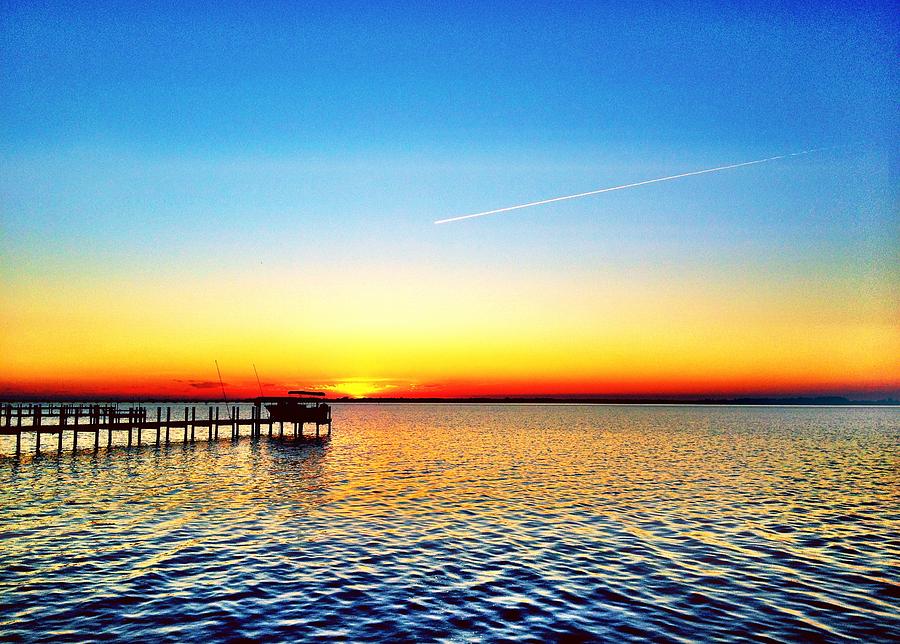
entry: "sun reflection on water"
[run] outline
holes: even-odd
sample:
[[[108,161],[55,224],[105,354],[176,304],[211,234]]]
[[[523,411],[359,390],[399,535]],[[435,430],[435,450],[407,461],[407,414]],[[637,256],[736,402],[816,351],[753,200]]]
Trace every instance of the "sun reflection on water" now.
[[[850,637],[885,641],[900,635],[900,617],[890,598],[898,596],[898,417],[892,409],[776,409],[559,406],[337,405],[333,440],[315,444],[264,438],[76,453],[0,460],[0,569],[0,621],[10,637],[108,632],[122,638],[197,640],[222,637],[388,639],[522,638],[639,639],[650,637],[739,640],[751,636],[787,639]]]

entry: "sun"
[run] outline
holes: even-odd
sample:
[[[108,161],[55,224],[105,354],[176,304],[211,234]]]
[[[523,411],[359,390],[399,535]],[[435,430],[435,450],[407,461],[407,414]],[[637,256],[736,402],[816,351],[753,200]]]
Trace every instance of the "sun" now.
[[[335,389],[340,392],[355,398],[365,397],[373,393],[375,393],[382,388],[372,383],[362,382],[349,382],[336,384]]]
[[[335,395],[349,396],[355,398],[362,398],[383,392],[394,387],[394,385],[375,382],[371,381],[350,379],[352,380],[337,381],[331,384],[321,385],[317,388],[327,391]]]

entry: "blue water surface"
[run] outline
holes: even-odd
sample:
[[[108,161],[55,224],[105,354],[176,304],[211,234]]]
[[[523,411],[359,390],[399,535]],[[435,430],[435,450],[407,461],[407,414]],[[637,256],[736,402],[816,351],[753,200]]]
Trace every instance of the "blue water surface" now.
[[[900,641],[900,410],[888,408],[788,408],[543,405],[359,405],[335,405],[333,438],[320,444],[264,437],[127,448],[122,446],[56,454],[14,456],[14,439],[2,437],[0,464],[0,639],[14,641],[296,641],[300,640],[535,641]]]

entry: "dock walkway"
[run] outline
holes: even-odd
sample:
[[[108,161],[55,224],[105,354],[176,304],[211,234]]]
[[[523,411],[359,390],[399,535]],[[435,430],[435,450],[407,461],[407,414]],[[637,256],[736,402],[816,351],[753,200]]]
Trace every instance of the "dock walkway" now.
[[[185,406],[180,414],[177,408],[157,406],[154,414],[150,414],[147,406],[130,406],[125,408],[109,403],[83,404],[0,403],[0,436],[16,436],[16,456],[22,453],[22,434],[35,434],[35,454],[41,454],[42,436],[56,435],[56,452],[62,453],[65,433],[71,433],[73,451],[78,449],[79,435],[87,434],[89,440],[93,438],[93,449],[98,450],[101,443],[101,433],[105,432],[106,446],[112,447],[114,433],[127,434],[127,447],[138,446],[145,444],[168,445],[172,442],[192,443],[196,441],[197,429],[205,430],[205,441],[219,440],[220,427],[230,430],[230,439],[242,437],[241,428],[250,427],[250,437],[262,436],[265,429],[270,436],[284,437],[286,423],[293,426],[293,437],[322,439],[321,427],[327,427],[326,437],[331,437],[331,421],[330,406],[324,416],[313,421],[299,421],[293,422],[273,419],[265,414],[261,399],[253,403],[249,417],[241,417],[241,405],[231,405],[226,414],[221,413],[219,404],[206,406],[205,418],[202,405],[198,416],[198,406]],[[303,430],[305,422],[316,425],[315,436],[305,436]]]

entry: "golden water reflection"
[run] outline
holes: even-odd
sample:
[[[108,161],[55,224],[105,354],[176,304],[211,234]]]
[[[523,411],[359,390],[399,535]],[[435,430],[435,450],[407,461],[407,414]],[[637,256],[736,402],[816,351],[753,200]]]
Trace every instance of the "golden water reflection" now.
[[[852,637],[875,640],[896,635],[900,618],[890,598],[897,596],[899,477],[896,465],[900,413],[892,409],[721,408],[504,405],[337,405],[333,440],[315,444],[266,438],[125,449],[0,460],[1,619],[12,636],[64,630],[82,634],[106,630],[124,638],[284,637],[287,632],[350,639],[509,637],[624,639],[657,636],[690,639]]]

